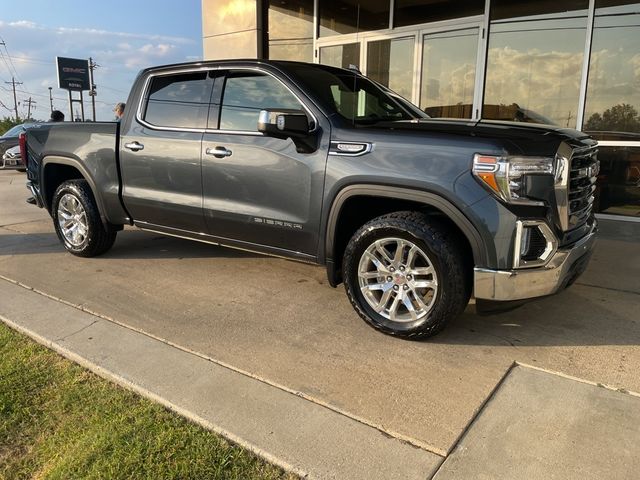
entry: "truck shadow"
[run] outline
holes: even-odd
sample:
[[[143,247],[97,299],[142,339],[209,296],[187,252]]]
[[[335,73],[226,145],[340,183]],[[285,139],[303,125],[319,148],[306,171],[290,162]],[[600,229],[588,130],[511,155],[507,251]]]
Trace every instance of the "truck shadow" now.
[[[119,232],[114,246],[111,250],[95,259],[156,259],[177,258],[242,258],[255,257],[260,255],[252,253],[219,246],[135,230],[127,230]],[[24,255],[62,252],[66,253],[55,232],[48,233],[12,233],[0,235],[0,255]]]
[[[512,311],[494,315],[480,316],[475,313],[475,307],[471,304],[463,314],[450,324],[448,329],[429,341],[440,344],[503,346],[520,347],[535,346],[640,345],[640,317],[637,313],[637,306],[640,302],[640,294],[613,291],[577,283],[565,291],[554,296],[530,302]]]

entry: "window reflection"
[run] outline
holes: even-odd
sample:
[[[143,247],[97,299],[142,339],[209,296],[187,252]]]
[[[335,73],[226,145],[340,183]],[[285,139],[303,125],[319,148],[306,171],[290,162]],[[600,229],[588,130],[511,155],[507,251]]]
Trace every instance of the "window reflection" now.
[[[585,113],[583,129],[602,139],[640,140],[640,3],[600,1],[595,4],[604,8],[596,8],[595,14]],[[625,4],[614,6],[616,2]]]
[[[477,53],[478,29],[474,28],[456,31],[425,35],[423,39],[423,50],[420,107],[428,114],[433,117],[464,118],[471,118],[474,92]]]
[[[221,110],[220,129],[227,130],[256,131],[259,113],[263,109],[302,109],[301,105],[291,92],[277,80],[270,76],[257,73],[231,73],[226,79]]]
[[[526,121],[533,119],[547,119],[553,124],[575,128],[586,33],[587,1],[555,2],[540,1],[536,2],[511,2],[500,0],[492,2],[492,21],[490,30],[483,117],[503,120]],[[495,21],[509,15],[509,21]]]
[[[367,46],[367,76],[376,81],[384,85],[406,98],[411,98],[414,72],[413,67],[414,43],[414,37],[407,37],[398,39],[377,41],[369,42]]]
[[[336,67],[344,68],[348,68],[352,65],[357,67],[359,65],[360,53],[360,43],[351,43],[353,44],[338,45],[336,46],[324,47],[320,49],[320,63]]]
[[[144,119],[152,125],[168,127],[193,128],[204,128],[207,121],[208,107],[213,81],[207,77],[207,72],[160,76],[155,77],[152,81],[148,96],[149,98],[146,108]]]
[[[319,36],[326,36],[389,28],[390,10],[390,4],[389,0],[369,0],[365,1],[357,0],[319,0]]]
[[[268,55],[270,59],[302,61],[313,62],[313,0],[270,0],[268,8],[268,28],[269,50]]]

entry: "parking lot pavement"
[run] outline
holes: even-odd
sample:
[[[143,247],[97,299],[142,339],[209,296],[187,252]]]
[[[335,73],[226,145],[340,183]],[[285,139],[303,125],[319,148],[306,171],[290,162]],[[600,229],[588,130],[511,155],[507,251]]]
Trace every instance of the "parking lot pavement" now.
[[[533,302],[509,313],[486,317],[475,316],[472,306],[442,334],[427,342],[408,342],[385,336],[366,326],[352,310],[341,288],[333,289],[327,285],[323,268],[130,230],[120,232],[114,248],[102,257],[91,259],[72,257],[59,245],[49,218],[42,211],[23,203],[27,190],[7,180],[22,174],[0,172],[0,226],[0,275],[199,353],[346,414],[441,455],[450,450],[514,360],[606,384],[640,392],[640,323],[637,315],[640,286],[637,234],[617,235],[615,223],[606,227],[589,269],[577,285],[556,296]]]

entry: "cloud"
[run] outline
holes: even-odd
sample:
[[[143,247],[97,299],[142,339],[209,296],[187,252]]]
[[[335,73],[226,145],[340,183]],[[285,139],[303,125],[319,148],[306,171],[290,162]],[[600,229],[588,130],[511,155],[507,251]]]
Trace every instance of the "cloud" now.
[[[97,86],[97,109],[98,119],[107,120],[113,119],[112,106],[119,101],[125,101],[129,90],[139,70],[152,65],[179,63],[184,61],[202,59],[193,53],[200,50],[199,40],[165,35],[152,35],[86,28],[47,27],[25,20],[10,23],[0,21],[0,27],[17,73],[13,72],[11,66],[0,61],[0,85],[6,87],[3,82],[15,77],[24,84],[18,87],[18,101],[22,102],[30,96],[38,102],[34,118],[47,119],[49,114],[49,86],[53,87],[54,107],[62,109],[68,117],[67,91],[58,89],[55,56],[89,59],[90,56],[99,66],[95,72],[95,82]],[[13,95],[10,89],[0,89],[0,101],[7,105],[13,105]],[[89,118],[91,113],[90,99],[85,91],[85,113]],[[27,112],[20,105],[19,110],[22,116]]]
[[[21,21],[16,21],[8,23],[6,25],[13,27],[16,27],[32,29],[43,28],[38,26],[35,22],[24,20],[19,20]],[[0,22],[0,26],[1,26],[5,25],[4,22]]]
[[[520,50],[509,47],[489,48],[485,100],[485,104],[496,105],[517,103],[520,107],[535,111],[550,118],[559,124],[564,125],[576,116],[580,85],[583,53],[570,52],[557,50],[545,51],[535,48]]]
[[[165,44],[159,44],[155,45],[151,44],[145,44],[144,46],[138,49],[138,51],[144,54],[148,54],[153,56],[162,57],[167,55],[171,50],[175,48],[175,45]]]

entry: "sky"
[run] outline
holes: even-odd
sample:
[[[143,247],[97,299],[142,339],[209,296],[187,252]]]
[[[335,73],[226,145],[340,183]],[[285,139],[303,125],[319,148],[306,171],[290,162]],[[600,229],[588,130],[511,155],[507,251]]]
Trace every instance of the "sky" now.
[[[49,118],[50,106],[48,87],[52,87],[54,108],[62,111],[69,120],[68,91],[58,88],[55,60],[56,56],[86,59],[90,57],[99,65],[94,74],[94,82],[97,87],[96,108],[97,120],[114,120],[113,108],[116,102],[125,101],[136,75],[141,69],[149,66],[202,60],[202,35],[201,0],[116,0],[79,2],[70,0],[29,0],[22,2],[11,0],[0,0],[0,40],[5,46],[0,45],[0,117],[14,117],[12,85],[6,83],[14,77],[23,84],[16,87],[19,115],[26,118],[28,97],[37,102],[31,116],[36,119],[45,120]],[[84,92],[85,119],[92,119],[90,97]]]

